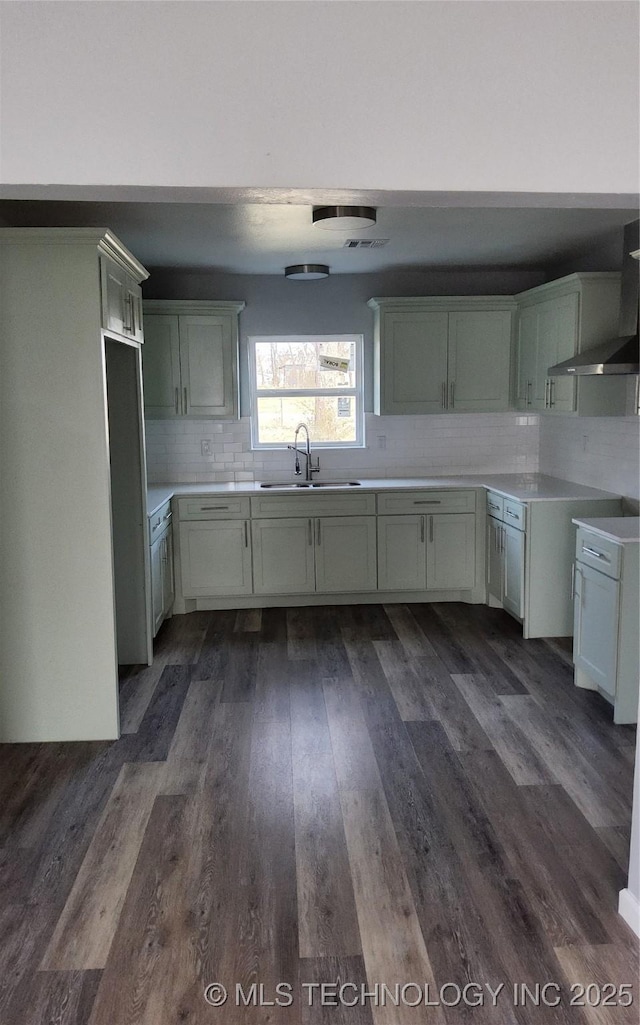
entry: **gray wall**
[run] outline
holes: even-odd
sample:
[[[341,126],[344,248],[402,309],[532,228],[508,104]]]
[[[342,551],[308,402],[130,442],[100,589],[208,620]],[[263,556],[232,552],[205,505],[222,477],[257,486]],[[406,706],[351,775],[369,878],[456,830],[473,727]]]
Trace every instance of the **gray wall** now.
[[[143,285],[145,298],[220,300],[244,300],[247,305],[240,317],[241,413],[246,416],[250,413],[247,376],[247,337],[253,335],[347,333],[363,335],[365,348],[365,410],[372,410],[372,386],[373,313],[365,303],[374,296],[485,295],[489,294],[508,295],[542,283],[546,278],[543,271],[511,270],[399,270],[373,274],[339,275],[311,282],[285,280],[284,276],[223,274],[212,271],[186,271],[174,269],[151,269],[150,278]]]

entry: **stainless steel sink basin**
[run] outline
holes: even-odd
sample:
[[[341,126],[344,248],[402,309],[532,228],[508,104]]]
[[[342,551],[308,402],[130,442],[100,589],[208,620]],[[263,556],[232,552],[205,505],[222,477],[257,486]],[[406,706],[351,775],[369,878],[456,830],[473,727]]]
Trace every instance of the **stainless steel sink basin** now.
[[[310,486],[314,488],[331,487],[343,487],[347,488],[356,486],[360,486],[361,482],[357,481],[343,482],[345,481],[324,481],[322,482],[313,482]]]
[[[360,481],[351,481],[347,482],[341,481],[325,481],[319,482],[315,482],[289,482],[261,483],[259,487],[267,489],[288,489],[311,488],[335,487],[346,488],[360,486]]]

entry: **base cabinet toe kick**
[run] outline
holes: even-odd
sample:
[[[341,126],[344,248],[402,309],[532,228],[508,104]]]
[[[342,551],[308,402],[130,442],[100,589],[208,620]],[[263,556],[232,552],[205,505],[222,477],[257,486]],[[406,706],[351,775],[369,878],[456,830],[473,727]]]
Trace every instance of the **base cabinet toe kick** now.
[[[356,603],[454,601],[485,603],[505,610],[522,624],[524,638],[572,635],[574,622],[572,585],[575,529],[570,522],[575,515],[620,515],[619,499],[520,502],[482,487],[372,491],[193,495],[174,498],[175,613],[211,609]]]

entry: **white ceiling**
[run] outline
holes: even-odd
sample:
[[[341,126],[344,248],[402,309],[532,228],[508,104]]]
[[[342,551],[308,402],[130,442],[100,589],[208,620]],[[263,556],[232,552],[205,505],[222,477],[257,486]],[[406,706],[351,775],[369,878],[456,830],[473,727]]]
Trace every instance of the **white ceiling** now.
[[[616,261],[623,225],[639,216],[636,209],[416,207],[390,205],[378,208],[377,226],[358,232],[324,231],[311,223],[312,206],[296,203],[84,202],[8,200],[0,202],[0,222],[15,226],[98,226],[111,228],[147,267],[214,269],[224,273],[281,275],[286,265],[307,262],[328,263],[333,274],[376,272],[401,267],[546,267],[608,244]],[[389,238],[387,246],[375,250],[344,249],[346,237]]]

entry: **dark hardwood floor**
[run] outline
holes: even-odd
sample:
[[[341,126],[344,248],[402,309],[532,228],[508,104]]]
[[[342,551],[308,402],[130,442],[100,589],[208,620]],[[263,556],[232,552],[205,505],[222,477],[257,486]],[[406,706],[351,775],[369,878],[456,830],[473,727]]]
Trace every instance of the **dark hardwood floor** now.
[[[613,726],[609,708],[598,696],[573,687],[570,648],[563,641],[523,641],[517,624],[501,612],[474,605],[443,604],[224,611],[176,617],[161,629],[152,668],[131,667],[121,681],[122,736],[119,742],[6,746],[0,750],[0,890],[0,1024],[5,1025],[176,1025],[184,1023],[327,1025],[595,1023],[637,1023],[639,1014],[638,942],[617,914],[618,891],[626,884],[635,729]],[[633,1006],[602,1006],[607,985],[633,984]],[[263,984],[263,1006],[236,1006],[236,984],[250,995],[252,983]],[[514,987],[548,985],[545,1004],[514,999]],[[204,999],[205,985],[219,982],[230,991],[226,1005],[215,1008]],[[572,984],[590,985],[591,1007],[570,1006]],[[395,985],[429,987],[429,1007],[411,986],[394,1006]],[[335,1007],[334,991],[317,988],[320,983],[350,984]]]

